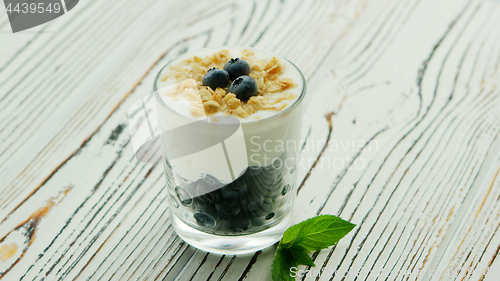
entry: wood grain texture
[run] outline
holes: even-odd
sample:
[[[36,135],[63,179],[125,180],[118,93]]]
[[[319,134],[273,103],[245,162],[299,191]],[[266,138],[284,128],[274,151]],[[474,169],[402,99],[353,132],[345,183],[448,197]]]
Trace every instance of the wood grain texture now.
[[[136,161],[128,132],[127,111],[133,103],[151,91],[154,76],[167,61],[185,52],[218,45],[246,45],[277,52],[297,64],[308,80],[308,93],[303,132],[305,141],[299,165],[298,194],[294,220],[298,222],[318,214],[334,214],[351,221],[358,226],[335,246],[312,255],[317,267],[299,267],[311,272],[300,280],[495,280],[494,268],[500,268],[500,178],[499,74],[500,57],[500,3],[489,0],[452,0],[224,1],[82,1],[69,14],[26,33],[10,34],[6,14],[0,11],[0,122],[0,280],[269,280],[274,247],[245,256],[221,256],[198,251],[178,238],[170,225],[162,164],[149,164]]]

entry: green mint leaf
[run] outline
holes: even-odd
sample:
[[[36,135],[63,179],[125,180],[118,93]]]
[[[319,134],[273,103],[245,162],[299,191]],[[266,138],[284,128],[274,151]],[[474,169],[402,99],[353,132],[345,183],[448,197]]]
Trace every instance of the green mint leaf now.
[[[302,265],[315,266],[314,262],[313,261],[307,252],[307,250],[302,247],[298,246],[293,246],[289,248],[283,248],[282,251],[282,255],[285,255],[291,257],[298,265]]]
[[[302,231],[302,229],[304,226],[305,225],[301,222],[290,227],[285,231],[281,240],[280,244],[285,245],[289,245],[293,244],[293,242]]]
[[[300,246],[309,251],[318,251],[333,245],[336,243],[353,229],[355,225],[335,216],[329,215],[323,215],[314,217],[304,221],[289,228],[284,234],[281,242],[282,248],[290,248],[293,246]]]
[[[290,269],[293,267],[297,267],[298,265],[297,263],[293,262],[293,258],[286,254],[283,254],[281,245],[279,245],[272,264],[272,281],[290,281],[295,280],[295,277],[292,277]]]
[[[321,215],[304,221],[298,224],[292,226],[284,232],[283,237],[279,245],[272,264],[272,281],[287,281],[294,280],[292,268],[296,270],[298,265],[316,266],[307,251],[318,251],[333,245],[353,229],[356,226],[335,216],[329,215]]]

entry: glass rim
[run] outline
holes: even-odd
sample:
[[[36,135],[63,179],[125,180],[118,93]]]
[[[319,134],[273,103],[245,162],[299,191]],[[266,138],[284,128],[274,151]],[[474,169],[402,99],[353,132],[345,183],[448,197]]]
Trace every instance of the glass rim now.
[[[219,49],[236,49],[245,49],[254,50],[259,52],[263,52],[274,56],[286,61],[290,63],[300,75],[302,82],[302,88],[299,96],[295,101],[295,102],[276,114],[266,118],[254,120],[247,122],[241,122],[243,118],[235,117],[243,124],[259,124],[264,122],[273,120],[285,115],[297,108],[299,104],[303,101],[306,91],[306,80],[301,70],[292,62],[286,58],[280,55],[264,50],[252,47],[240,46],[221,46],[217,47],[213,47],[205,48],[183,54],[174,58],[165,64],[160,70],[155,77],[153,85],[153,94],[158,103],[163,107],[180,116],[195,121],[200,120],[198,119],[184,115],[168,106],[159,95],[157,85],[157,83],[163,70],[167,67],[173,62],[183,57],[191,56],[202,50]]]

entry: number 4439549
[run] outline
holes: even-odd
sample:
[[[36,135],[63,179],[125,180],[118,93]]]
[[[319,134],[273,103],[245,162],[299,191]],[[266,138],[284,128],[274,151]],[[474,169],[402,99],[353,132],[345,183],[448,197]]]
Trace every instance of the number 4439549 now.
[[[53,3],[55,4],[49,3],[46,4],[42,3],[18,3],[13,7],[12,8],[12,3],[8,3],[10,4],[6,7],[6,11],[9,13],[59,13],[61,10],[61,5],[58,3]]]

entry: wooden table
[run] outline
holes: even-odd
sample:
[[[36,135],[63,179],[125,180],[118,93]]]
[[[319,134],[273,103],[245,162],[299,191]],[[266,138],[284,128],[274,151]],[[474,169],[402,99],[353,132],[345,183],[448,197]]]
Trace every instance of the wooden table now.
[[[269,280],[275,247],[246,256],[221,256],[195,250],[176,236],[170,224],[162,165],[138,162],[134,157],[128,130],[127,111],[133,103],[151,91],[153,78],[164,64],[181,53],[210,46],[227,45],[253,46],[282,54],[301,67],[308,81],[308,95],[303,132],[306,144],[301,155],[295,222],[320,214],[335,214],[358,225],[354,230],[334,247],[314,254],[315,268],[299,267],[312,270],[305,280],[499,280],[500,273],[500,137],[500,2],[485,0],[212,1],[90,0],[81,2],[65,16],[28,31],[12,34],[4,10],[0,15],[0,280]]]

